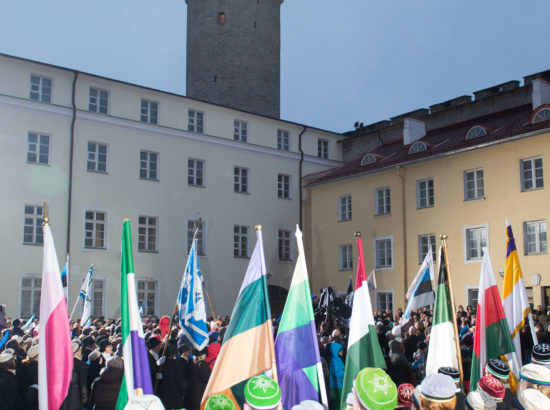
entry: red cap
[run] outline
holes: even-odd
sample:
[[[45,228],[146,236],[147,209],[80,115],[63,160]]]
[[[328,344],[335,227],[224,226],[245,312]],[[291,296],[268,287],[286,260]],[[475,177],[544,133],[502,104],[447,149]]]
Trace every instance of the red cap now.
[[[412,404],[412,399],[414,392],[414,387],[412,384],[406,383],[402,383],[404,384],[399,385],[397,392],[398,396],[398,402],[400,405],[407,406],[411,406]]]
[[[479,389],[483,390],[492,397],[498,402],[502,402],[505,395],[505,389],[503,384],[498,380],[494,377],[490,375],[485,375],[478,381],[478,385]]]
[[[162,333],[162,338],[164,338],[168,332],[170,325],[170,319],[168,316],[164,316],[160,318],[158,328],[160,328]]]

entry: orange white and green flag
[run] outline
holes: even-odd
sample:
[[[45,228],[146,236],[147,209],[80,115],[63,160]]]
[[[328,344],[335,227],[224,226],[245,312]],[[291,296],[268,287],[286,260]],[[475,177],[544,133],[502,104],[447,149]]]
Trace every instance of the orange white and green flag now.
[[[206,402],[210,396],[223,393],[232,399],[237,407],[239,407],[231,388],[252,377],[271,369],[275,359],[269,344],[273,342],[272,336],[271,317],[267,288],[266,269],[261,229],[257,229],[257,241],[242,285],[239,292],[224,339],[222,347],[202,398],[201,409],[204,409]]]
[[[510,221],[506,220],[506,234],[507,238],[502,301],[503,307],[515,352],[506,355],[505,357],[510,367],[511,372],[510,377],[510,384],[511,390],[515,393],[517,389],[517,384],[522,364],[520,338],[520,332],[524,325],[526,316],[531,312],[521,268]]]

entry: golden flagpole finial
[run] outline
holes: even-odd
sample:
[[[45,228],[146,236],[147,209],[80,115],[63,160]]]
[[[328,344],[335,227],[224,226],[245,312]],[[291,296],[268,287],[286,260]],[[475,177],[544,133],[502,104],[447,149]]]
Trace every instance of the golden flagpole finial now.
[[[47,203],[44,199],[43,208],[43,226],[49,226],[49,217],[47,207]]]
[[[449,236],[445,234],[441,234],[440,237],[441,240],[446,240],[448,237]]]
[[[261,232],[262,228],[262,225],[256,225],[255,228],[256,230],[260,230]]]
[[[360,238],[361,236],[361,232],[358,231],[354,233],[355,238]]]

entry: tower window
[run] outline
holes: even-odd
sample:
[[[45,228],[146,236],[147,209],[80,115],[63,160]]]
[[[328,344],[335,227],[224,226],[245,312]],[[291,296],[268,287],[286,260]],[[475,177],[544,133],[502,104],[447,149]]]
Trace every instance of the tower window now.
[[[218,23],[221,24],[225,24],[225,14],[224,12],[220,12],[218,16]]]

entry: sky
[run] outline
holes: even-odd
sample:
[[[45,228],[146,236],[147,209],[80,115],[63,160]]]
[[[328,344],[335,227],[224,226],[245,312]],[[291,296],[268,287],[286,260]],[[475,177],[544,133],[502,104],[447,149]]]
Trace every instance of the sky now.
[[[285,0],[281,7],[281,119],[338,132],[351,131],[356,120],[368,124],[441,102],[531,74],[550,69],[549,25],[550,1],[517,0]],[[185,77],[186,5],[184,0],[93,0],[32,0],[16,1],[0,0],[0,52],[170,92],[185,95]]]

